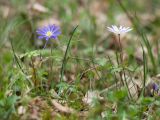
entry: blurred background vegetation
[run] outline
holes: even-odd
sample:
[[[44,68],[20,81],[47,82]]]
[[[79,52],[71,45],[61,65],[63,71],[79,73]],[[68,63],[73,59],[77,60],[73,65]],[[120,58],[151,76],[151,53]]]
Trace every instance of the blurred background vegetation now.
[[[106,28],[107,26],[116,25],[120,25],[132,27],[133,31],[122,37],[121,41],[123,46],[125,63],[127,68],[134,72],[133,74],[139,75],[138,73],[143,70],[139,68],[144,66],[143,62],[143,52],[140,44],[142,44],[146,53],[148,70],[146,76],[154,77],[159,73],[160,69],[158,66],[160,65],[159,43],[160,37],[160,0],[73,0],[0,0],[0,83],[0,115],[2,119],[27,119],[28,115],[32,119],[49,119],[53,118],[60,119],[78,119],[77,115],[60,114],[52,108],[50,99],[56,98],[55,95],[59,91],[64,91],[59,99],[66,101],[67,105],[79,111],[90,111],[88,115],[84,115],[82,119],[102,119],[100,113],[107,109],[103,104],[96,103],[96,109],[87,107],[82,100],[88,90],[102,90],[115,83],[115,78],[113,73],[119,71],[119,68],[115,66],[115,70],[110,70],[111,64],[108,59],[109,55],[111,58],[111,62],[115,63],[116,61],[115,51],[120,49],[116,41],[116,36],[108,32]],[[139,110],[139,106],[132,103],[126,103],[131,105],[129,107],[125,106],[126,94],[125,90],[121,92],[109,94],[109,100],[112,104],[116,102],[122,105],[118,110],[117,114],[111,115],[112,107],[108,108],[110,110],[104,112],[104,116],[107,115],[111,119],[121,119],[125,117],[131,119],[143,118],[142,114],[147,108],[146,106],[142,106]],[[46,26],[49,24],[55,24],[60,26],[62,33],[60,36],[58,41],[51,40],[46,49],[42,51],[45,41],[37,39],[36,29],[40,27]],[[78,24],[78,28],[73,37],[68,54],[67,61],[63,78],[65,82],[59,83],[60,72],[63,58],[70,35],[72,31]],[[137,32],[139,30],[144,32],[150,46],[145,44],[145,39],[141,33]],[[140,101],[148,105],[153,102],[151,98]],[[39,55],[43,55],[43,61],[39,60]],[[119,103],[117,99],[122,100],[124,104]],[[157,111],[151,115],[156,116]],[[117,98],[115,98],[115,94],[119,94]],[[127,111],[129,111],[129,116],[126,115]],[[134,20],[138,20],[135,24]],[[153,55],[154,61],[151,59]],[[156,103],[158,107],[160,103]],[[151,50],[151,55],[148,51]]]

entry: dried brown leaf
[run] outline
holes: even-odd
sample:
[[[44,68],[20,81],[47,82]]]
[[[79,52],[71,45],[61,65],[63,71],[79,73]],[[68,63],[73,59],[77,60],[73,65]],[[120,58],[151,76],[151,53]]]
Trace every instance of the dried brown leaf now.
[[[71,114],[72,113],[76,113],[76,110],[73,109],[67,106],[64,106],[57,102],[57,100],[53,100],[51,101],[54,107],[59,111],[63,113]]]

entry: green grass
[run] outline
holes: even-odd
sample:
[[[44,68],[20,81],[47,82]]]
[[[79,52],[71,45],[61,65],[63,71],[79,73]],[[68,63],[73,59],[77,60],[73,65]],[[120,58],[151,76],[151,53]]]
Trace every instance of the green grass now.
[[[24,1],[13,0],[6,2],[0,2],[0,53],[0,119],[6,120],[11,119],[39,119],[48,120],[52,119],[61,120],[71,120],[80,119],[99,120],[103,119],[112,120],[117,120],[160,119],[159,113],[160,107],[159,91],[154,91],[151,84],[155,82],[160,85],[158,76],[156,75],[160,72],[159,65],[160,61],[159,52],[159,30],[160,25],[158,21],[159,17],[156,13],[160,3],[158,0],[154,0],[145,4],[133,0],[129,1],[111,0],[106,1],[104,0],[98,2],[95,0],[91,1],[69,0],[52,0],[42,1],[42,5],[48,9],[48,13],[40,13],[26,7],[30,2]],[[46,48],[43,49],[45,41],[37,39],[36,29],[38,28],[40,23],[50,19],[59,21],[62,33],[59,37],[59,41],[50,40]],[[114,25],[118,25],[122,22],[134,29],[125,35],[121,40],[123,48],[124,61],[119,62],[119,46],[115,41],[117,37],[106,30],[106,26]],[[2,8],[4,4],[10,8],[10,13],[7,18],[3,17],[4,12]],[[154,18],[150,21],[141,18],[144,14]],[[84,100],[87,96],[88,92],[88,99],[93,102],[88,104]],[[126,86],[121,84],[121,79],[125,80]],[[142,50],[140,54],[136,55],[139,48]],[[53,101],[57,102],[56,106]],[[91,99],[89,93],[92,94]],[[124,15],[128,16],[125,19]],[[123,18],[121,21],[119,17]]]

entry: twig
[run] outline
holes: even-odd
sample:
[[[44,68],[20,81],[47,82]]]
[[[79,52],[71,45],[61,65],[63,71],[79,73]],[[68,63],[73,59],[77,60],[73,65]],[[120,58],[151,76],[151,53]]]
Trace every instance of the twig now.
[[[90,71],[96,69],[98,67],[99,67],[99,65],[97,66],[92,67],[88,69],[83,72],[82,73],[80,77],[80,81],[83,77],[84,75],[85,74]]]

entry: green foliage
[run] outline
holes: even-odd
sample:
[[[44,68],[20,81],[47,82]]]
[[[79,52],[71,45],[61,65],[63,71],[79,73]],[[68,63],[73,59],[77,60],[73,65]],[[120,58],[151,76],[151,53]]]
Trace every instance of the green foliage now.
[[[16,113],[15,106],[16,102],[18,98],[16,95],[11,95],[13,96],[5,97],[4,98],[0,100],[0,117],[3,119],[9,119],[11,115]]]
[[[34,10],[31,1],[19,0],[11,0],[7,2],[4,0],[4,2],[9,8],[9,17],[5,18],[1,9],[0,10],[0,52],[1,50],[0,59],[0,119],[8,120],[13,119],[32,119],[29,117],[35,117],[35,119],[41,119],[48,120],[52,119],[59,120],[75,120],[79,119],[100,120],[122,120],[153,119],[160,120],[160,103],[159,92],[152,96],[148,93],[145,95],[145,90],[148,90],[147,83],[149,78],[153,76],[153,78],[159,79],[156,75],[160,70],[159,66],[160,62],[158,26],[160,26],[158,17],[151,16],[151,22],[144,26],[140,15],[147,10],[147,13],[156,13],[159,1],[157,0],[149,1],[153,6],[148,10],[147,4],[138,4],[142,1],[129,0],[131,1],[123,1],[121,6],[118,1],[109,0],[100,5],[101,1],[69,0],[46,0],[40,3],[49,10],[47,13]],[[117,39],[110,34],[109,35],[102,30],[110,24],[118,24],[122,21],[118,19],[120,17],[124,18],[124,13],[129,13],[130,20],[134,27],[133,33],[128,36],[123,38],[124,45],[123,50],[125,59],[122,63],[118,63],[119,57],[119,49],[115,41]],[[58,41],[50,40],[46,48],[47,49],[42,49],[44,41],[40,41],[37,39],[36,30],[40,24],[47,21],[51,16],[54,21],[59,20],[62,32]],[[121,85],[114,87],[113,86],[119,84],[121,73],[126,73],[127,78],[132,78],[135,83],[137,76],[138,82],[142,79],[143,88],[139,88],[139,83],[136,84],[137,89],[141,89],[135,94],[139,96],[137,99],[129,99],[128,94],[129,89]],[[59,108],[51,103],[51,99],[56,99],[61,106],[74,109],[77,112],[64,112]],[[98,91],[98,95],[93,95],[95,99],[93,99],[85,94],[89,91],[94,91]],[[141,56],[136,56],[135,54],[139,47],[142,47],[143,55]],[[24,105],[25,113],[19,113],[19,107]],[[147,36],[152,35],[154,41],[156,38],[156,43],[152,42]],[[94,104],[89,104],[83,99],[86,98]],[[137,38],[140,39],[139,43],[131,39]],[[137,62],[139,57],[144,57],[140,60],[142,63]],[[157,50],[154,54],[154,47]],[[103,4],[106,4],[105,8],[103,8]],[[44,100],[47,105],[46,106],[43,102]],[[2,6],[0,1],[0,8]],[[128,25],[128,21],[123,21],[127,23]],[[130,42],[127,41],[128,38]]]

